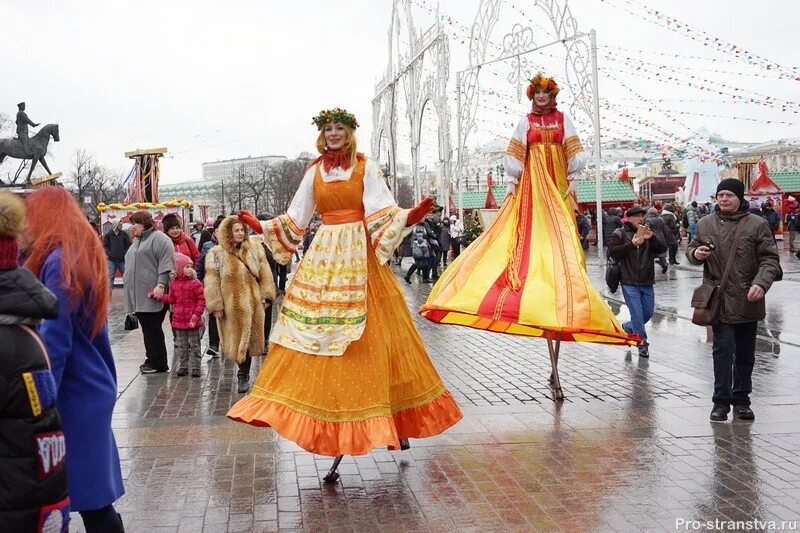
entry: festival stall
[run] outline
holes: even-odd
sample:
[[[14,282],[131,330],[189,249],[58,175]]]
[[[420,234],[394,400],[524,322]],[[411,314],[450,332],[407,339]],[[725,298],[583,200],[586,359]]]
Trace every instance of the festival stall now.
[[[121,220],[126,231],[130,228],[130,217],[135,211],[146,210],[151,213],[158,229],[161,230],[161,222],[166,214],[175,213],[181,221],[183,229],[188,233],[188,216],[193,204],[183,199],[174,200],[156,203],[144,202],[138,202],[125,204],[121,203],[108,204],[102,203],[96,206],[101,218],[101,228],[104,235],[117,221]]]

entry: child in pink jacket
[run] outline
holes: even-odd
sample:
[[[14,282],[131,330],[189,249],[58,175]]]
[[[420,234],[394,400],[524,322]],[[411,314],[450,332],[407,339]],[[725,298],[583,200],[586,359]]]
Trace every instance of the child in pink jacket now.
[[[175,334],[175,348],[179,356],[177,376],[185,376],[191,371],[192,377],[201,377],[200,363],[202,355],[200,350],[201,332],[203,325],[202,315],[206,306],[203,285],[196,277],[191,259],[184,254],[175,253],[175,277],[169,287],[169,293],[162,296],[160,301],[173,306],[171,324]],[[155,298],[151,291],[150,296]]]

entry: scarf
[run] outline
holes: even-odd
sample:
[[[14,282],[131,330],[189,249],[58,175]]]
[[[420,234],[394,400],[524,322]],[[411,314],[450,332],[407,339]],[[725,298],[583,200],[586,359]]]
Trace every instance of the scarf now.
[[[535,115],[545,115],[552,112],[556,110],[556,102],[552,97],[549,105],[544,107],[540,107],[535,103],[533,103],[532,112]]]
[[[181,232],[177,237],[174,237],[170,236],[170,237],[175,245],[180,245],[185,242],[186,238],[187,238],[186,234],[182,231]]]
[[[326,151],[320,158],[323,168],[326,173],[335,168],[340,167],[344,170],[346,170],[350,167],[351,161],[350,152],[343,150],[337,150],[335,151]]]

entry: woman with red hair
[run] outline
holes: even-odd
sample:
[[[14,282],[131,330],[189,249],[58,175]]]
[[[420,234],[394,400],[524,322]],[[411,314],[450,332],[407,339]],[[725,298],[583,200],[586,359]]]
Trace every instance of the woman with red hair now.
[[[57,389],[57,407],[61,416],[66,445],[67,477],[72,510],[80,512],[87,532],[123,532],[122,521],[112,505],[124,492],[118,452],[111,426],[112,414],[117,394],[116,371],[108,334],[107,321],[109,303],[108,276],[103,246],[69,191],[59,187],[47,187],[36,192],[27,199],[28,225],[24,240],[26,260],[25,264],[59,300],[59,316],[43,322],[40,332],[49,353]],[[59,220],[54,223],[55,213]]]

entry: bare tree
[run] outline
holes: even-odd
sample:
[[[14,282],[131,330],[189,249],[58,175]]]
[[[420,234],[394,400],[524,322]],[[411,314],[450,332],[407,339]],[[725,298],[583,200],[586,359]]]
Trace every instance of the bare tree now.
[[[248,207],[252,207],[252,212],[258,214],[260,211],[259,207],[264,206],[262,199],[268,192],[270,188],[270,181],[271,177],[274,172],[272,166],[266,161],[260,161],[255,173],[245,172],[241,179],[242,186],[247,192],[246,197],[248,201]]]
[[[397,196],[396,195],[398,206],[402,208],[410,208],[414,206],[414,190],[409,179],[398,179],[397,181],[398,185]]]
[[[83,203],[87,192],[91,191],[94,178],[94,174],[97,167],[92,153],[82,148],[74,150],[71,160],[71,165],[69,176],[70,181],[77,196],[79,203]]]
[[[106,167],[98,166],[94,168],[94,179],[90,186],[94,206],[100,203],[115,203],[123,200],[126,193],[126,189],[122,182],[120,173]]]
[[[302,155],[296,159],[283,161],[276,167],[275,172],[271,177],[268,188],[269,194],[269,203],[271,211],[276,214],[280,214],[286,212],[291,201],[299,187],[305,174],[306,169],[310,161]]]

